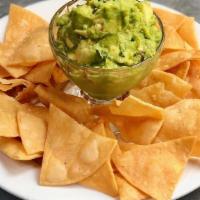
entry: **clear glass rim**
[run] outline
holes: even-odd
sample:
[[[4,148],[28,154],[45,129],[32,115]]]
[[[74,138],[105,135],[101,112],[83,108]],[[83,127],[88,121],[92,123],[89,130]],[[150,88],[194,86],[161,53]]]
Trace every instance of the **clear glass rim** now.
[[[61,51],[57,51],[56,46],[56,42],[53,31],[54,25],[54,24],[56,17],[60,15],[63,11],[67,7],[71,6],[81,0],[71,0],[65,4],[60,8],[59,8],[53,16],[50,23],[49,28],[49,38],[50,44],[56,54],[58,54],[58,56],[65,60],[67,60],[68,63],[75,68],[84,70],[97,71],[104,71],[111,72],[129,70],[133,68],[139,67],[144,65],[154,59],[155,57],[162,49],[165,37],[164,27],[162,22],[158,15],[154,12],[154,14],[156,17],[162,33],[162,37],[156,51],[155,55],[152,57],[147,58],[143,61],[134,65],[130,66],[123,66],[116,68],[104,68],[96,66],[92,67],[85,65],[79,65],[76,63],[75,63],[68,59],[68,57],[60,52]]]

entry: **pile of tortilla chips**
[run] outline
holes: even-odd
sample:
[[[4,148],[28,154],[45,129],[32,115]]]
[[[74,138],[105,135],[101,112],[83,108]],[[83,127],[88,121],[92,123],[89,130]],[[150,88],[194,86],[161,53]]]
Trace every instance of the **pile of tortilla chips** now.
[[[11,5],[8,23],[4,41],[0,45],[0,151],[12,159],[27,161],[42,158],[40,181],[40,185],[55,186],[78,184],[92,188],[122,200],[141,200],[145,199],[170,200],[177,184],[188,161],[192,158],[198,159],[200,155],[200,54],[195,31],[195,22],[193,18],[159,9],[154,9],[163,22],[166,35],[164,49],[159,59],[157,68],[136,88],[131,89],[129,96],[122,101],[116,100],[104,105],[90,105],[82,98],[64,93],[64,89],[68,84],[68,79],[58,66],[52,54],[48,40],[48,23],[31,12],[16,5]]]

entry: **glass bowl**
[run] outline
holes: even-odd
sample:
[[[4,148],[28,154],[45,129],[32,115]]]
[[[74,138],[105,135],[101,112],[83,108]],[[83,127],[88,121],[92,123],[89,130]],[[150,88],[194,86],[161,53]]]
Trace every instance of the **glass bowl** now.
[[[164,31],[162,23],[158,16],[156,16],[162,33],[162,38],[160,43],[157,49],[155,56],[147,59],[140,63],[132,66],[126,66],[118,68],[111,69],[107,69],[98,67],[81,66],[71,61],[58,49],[56,44],[57,34],[58,29],[56,23],[56,18],[62,15],[66,12],[71,10],[72,8],[85,3],[87,1],[81,0],[72,0],[63,6],[56,12],[51,21],[49,29],[49,33],[50,45],[59,65],[64,71],[70,80],[75,84],[87,95],[95,99],[102,100],[111,100],[121,96],[131,89],[139,84],[152,70],[156,65],[158,59],[162,50],[164,38]]]

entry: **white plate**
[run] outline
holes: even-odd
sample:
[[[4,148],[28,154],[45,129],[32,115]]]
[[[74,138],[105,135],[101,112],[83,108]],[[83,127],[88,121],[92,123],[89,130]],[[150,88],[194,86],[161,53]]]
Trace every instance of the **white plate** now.
[[[84,188],[79,186],[57,187],[43,187],[38,185],[39,173],[39,167],[33,164],[13,161],[4,156],[5,155],[0,154],[0,187],[5,190],[21,198],[28,200],[67,200],[65,199],[74,200],[115,200],[108,196],[90,189]],[[192,160],[187,166],[185,171],[177,187],[173,197],[175,200],[187,194],[200,187],[200,161]],[[44,18],[49,21],[56,10],[64,4],[67,0],[48,0],[50,1],[45,1],[26,7]],[[3,17],[5,18],[0,19],[0,42],[3,38],[4,32],[6,27],[7,17]],[[200,25],[197,23],[197,30],[200,34]],[[154,6],[164,7],[156,4]]]

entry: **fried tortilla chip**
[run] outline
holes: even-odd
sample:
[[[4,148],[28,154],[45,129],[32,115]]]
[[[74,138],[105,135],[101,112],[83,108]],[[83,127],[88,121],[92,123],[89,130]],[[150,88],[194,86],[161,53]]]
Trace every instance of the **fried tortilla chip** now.
[[[16,43],[22,42],[28,35],[37,29],[43,27],[48,27],[48,23],[40,17],[35,14],[27,9],[24,9],[24,8],[14,4],[11,4],[9,14],[9,19],[6,32],[5,38],[5,42],[9,42]]]
[[[128,183],[124,178],[117,174],[116,177],[117,182],[119,189],[119,194],[120,200],[144,200],[149,199],[147,195],[137,189],[133,186]]]
[[[147,103],[131,95],[117,105],[112,104],[110,107],[110,110],[112,114],[121,116],[134,117],[151,117],[157,119],[162,119],[163,117],[163,109],[152,105],[152,104]]]
[[[176,96],[182,98],[186,96],[190,91],[192,88],[192,86],[187,82],[178,77],[177,76],[170,73],[165,72],[157,70],[153,70],[151,74],[147,80],[146,79],[146,84],[149,85],[158,82],[162,82],[165,84],[165,88],[169,91],[173,92]]]
[[[10,75],[4,68],[0,66],[0,78],[5,78],[10,76]]]
[[[52,73],[53,80],[54,80],[56,84],[64,83],[64,82],[68,81],[68,80],[67,76],[64,72],[60,67],[56,66],[53,70],[53,75]]]
[[[199,43],[198,42],[195,24],[195,19],[192,17],[186,17],[183,24],[179,27],[178,32],[183,39],[191,46],[196,49],[200,48],[199,47]]]
[[[110,161],[108,161],[99,169],[90,177],[82,181],[80,184],[85,186],[90,187],[97,190],[98,191],[102,192],[111,196],[116,197],[118,194],[118,188],[115,177]]]
[[[131,150],[125,152],[120,155],[114,153],[113,160],[115,165],[119,171],[128,182],[154,199],[167,200],[171,199],[174,190],[179,179],[190,156],[193,145],[195,141],[195,137],[187,137],[182,139],[174,140],[169,142],[143,146],[141,145],[137,145],[133,146]]]
[[[174,68],[172,68],[169,72],[174,74],[184,80],[186,80],[187,76],[188,75],[191,63],[190,61],[185,61],[187,62],[182,63],[178,66]]]
[[[0,136],[9,137],[18,137],[19,135],[17,123],[16,117],[17,111],[20,107],[20,105],[14,98],[10,97],[3,93],[0,93],[0,130]]]
[[[164,108],[174,104],[181,100],[181,99],[172,92],[168,90],[165,89],[165,84],[161,82],[158,82],[153,84],[138,90],[132,89],[130,92],[130,94],[134,96],[143,100],[144,101],[157,106],[164,107]]]
[[[27,154],[24,149],[23,144],[22,146],[21,142],[14,138],[10,138],[0,137],[0,152],[4,153],[4,154],[12,159],[16,160],[20,160],[24,161],[28,160],[32,160],[38,158],[43,156],[40,153],[36,154]]]
[[[28,105],[22,110],[18,111],[17,116],[19,131],[22,142],[25,149],[28,154],[33,154],[40,153],[44,151],[44,146],[46,138],[47,126],[47,122],[46,124],[47,119],[48,111],[45,107],[31,106],[30,109]]]
[[[51,103],[55,105],[62,110],[68,114],[80,123],[84,123],[88,121],[91,117],[90,112],[90,107],[84,99],[71,95],[61,92],[52,88],[50,88],[44,87],[40,85],[35,88],[35,91],[41,99],[43,99],[49,103]]]
[[[44,62],[39,64],[30,71],[25,77],[25,79],[30,81],[34,83],[41,83],[46,85],[50,85],[50,80],[55,67],[56,67],[56,62],[54,61],[50,61],[52,62]]]
[[[171,69],[182,63],[192,59],[193,56],[193,52],[191,51],[174,51],[176,52],[171,52],[161,56],[159,60],[159,68],[164,71]]]
[[[120,131],[120,137],[123,141],[130,142],[135,142],[133,143],[144,145],[151,144],[157,135],[163,123],[163,120],[148,118],[137,118],[125,117],[123,118],[115,118],[112,122],[117,126]]]
[[[177,50],[184,50],[188,47],[186,47],[186,43],[172,26],[165,25],[164,27],[165,35],[164,49]]]
[[[187,17],[181,14],[179,14],[166,10],[167,9],[154,8],[154,12],[159,16],[164,24],[167,25],[171,26],[176,30],[183,24],[186,18]]]
[[[174,105],[170,107],[166,108],[165,115],[165,119],[162,127],[160,131],[155,140],[155,142],[161,142],[171,140],[188,136],[197,136],[197,139],[200,138],[200,125],[199,127],[200,121],[200,100],[196,99],[186,99],[188,100],[183,100]]]
[[[44,158],[41,171],[40,182],[43,185],[66,185],[76,183],[81,181],[85,179],[90,176],[104,164],[110,157],[112,152],[116,145],[116,141],[115,140],[100,136],[94,133],[85,127],[79,124],[65,113],[60,110],[51,104],[50,108],[48,129],[47,138],[45,145]]]
[[[48,27],[46,28],[41,28],[37,29],[21,43],[17,47],[11,55],[7,61],[7,66],[24,67],[33,66],[41,62],[54,60],[54,57],[51,50],[48,37]]]

